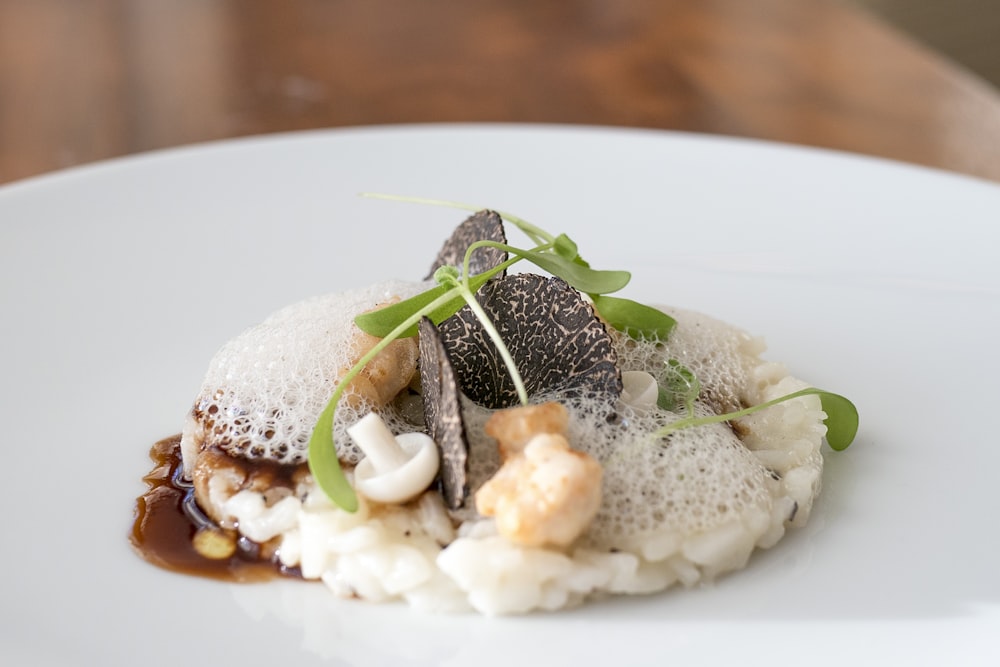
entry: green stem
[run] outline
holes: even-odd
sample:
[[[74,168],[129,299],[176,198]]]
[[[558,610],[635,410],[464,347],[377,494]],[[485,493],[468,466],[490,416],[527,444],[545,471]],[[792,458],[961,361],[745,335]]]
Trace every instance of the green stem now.
[[[528,405],[528,395],[521,376],[511,354],[488,315],[482,308],[471,289],[469,284],[470,262],[472,253],[479,247],[495,247],[509,252],[509,246],[491,241],[484,240],[470,244],[464,257],[462,277],[460,288],[467,304],[480,321],[482,326],[497,348],[514,385],[522,405]],[[507,260],[497,267],[497,273],[521,260],[524,257],[519,255]],[[537,246],[534,251],[543,251],[552,247],[552,243]]]
[[[528,405],[528,395],[521,376],[511,354],[487,313],[482,308],[475,296],[464,283],[459,283],[458,288],[467,304],[478,319],[489,337],[496,347],[514,384],[520,401],[522,405]]]
[[[469,284],[471,257],[475,250],[484,247],[491,247],[499,249],[515,256],[506,260],[489,271],[490,276],[495,275],[515,264],[520,261],[524,260],[527,256],[517,249],[511,246],[493,241],[483,240],[470,244],[464,256],[462,274],[462,280],[467,289],[471,289]],[[532,252],[539,252],[551,249],[552,243],[540,245],[534,248]]]
[[[691,415],[668,424],[655,432],[654,437],[662,437],[672,432],[686,428],[724,422],[740,418],[797,397],[816,394],[817,390],[813,388],[807,388],[771,400],[766,402],[736,411],[719,415],[709,415],[698,417]]]
[[[329,401],[320,415],[311,435],[308,448],[308,460],[310,471],[319,486],[333,502],[346,511],[353,512],[358,508],[357,496],[344,474],[339,461],[333,436],[334,419],[339,401],[350,384],[364,368],[370,362],[390,344],[409,328],[417,324],[424,315],[443,305],[462,293],[460,288],[456,286],[413,314],[401,323],[358,360],[338,383]]]
[[[524,219],[508,212],[500,211],[496,211],[501,218],[510,222],[516,226],[533,241],[538,245],[551,244],[555,241],[555,236],[548,233]]]

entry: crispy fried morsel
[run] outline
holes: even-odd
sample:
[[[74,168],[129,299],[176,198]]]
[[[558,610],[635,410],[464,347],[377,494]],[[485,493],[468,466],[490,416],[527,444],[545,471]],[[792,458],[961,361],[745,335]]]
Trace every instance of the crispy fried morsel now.
[[[537,405],[531,405],[499,411],[493,414],[484,427],[486,434],[496,439],[502,462],[521,453],[526,445],[537,434],[564,434],[568,424],[568,412],[561,403],[548,402]]]
[[[495,517],[499,533],[513,542],[527,546],[552,545],[562,547],[569,545],[587,528],[600,506],[602,473],[601,465],[586,453],[572,450],[563,433],[567,422],[565,409],[561,404],[549,403],[557,407],[534,406],[515,408],[496,413],[487,424],[487,433],[505,438],[499,445],[504,462],[499,471],[479,489],[476,495],[476,507],[480,514]]]

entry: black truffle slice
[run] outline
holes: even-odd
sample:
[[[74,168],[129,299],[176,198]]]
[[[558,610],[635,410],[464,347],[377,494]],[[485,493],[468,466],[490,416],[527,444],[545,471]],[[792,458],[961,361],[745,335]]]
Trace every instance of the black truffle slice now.
[[[591,305],[563,280],[531,274],[517,274],[491,280],[480,289],[477,298],[511,353],[529,396],[553,391],[566,398],[585,395],[607,395],[608,399],[618,398],[622,388],[616,353],[604,324],[596,317]],[[519,402],[515,386],[495,346],[472,311],[466,306],[438,326],[442,340],[454,369],[461,389],[468,398],[488,408],[499,409],[515,406]]]
[[[445,502],[449,509],[456,510],[462,507],[468,494],[468,443],[462,414],[458,382],[437,329],[429,318],[423,317],[419,325],[419,342],[421,383],[425,421],[431,437],[438,445],[441,455],[440,481]]]
[[[483,240],[507,243],[502,219],[495,211],[484,210],[476,213],[461,223],[442,247],[425,280],[433,278],[435,271],[442,266],[455,266],[461,268],[468,248],[472,243]],[[479,274],[494,268],[506,261],[508,253],[495,248],[486,247],[475,250],[470,258],[470,275]]]

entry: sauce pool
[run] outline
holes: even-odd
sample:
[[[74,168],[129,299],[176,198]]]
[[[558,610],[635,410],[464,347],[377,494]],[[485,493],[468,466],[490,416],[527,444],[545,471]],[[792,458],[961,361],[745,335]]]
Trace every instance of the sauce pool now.
[[[235,542],[235,551],[228,557],[215,559],[206,557],[197,551],[193,542],[195,535],[211,521],[202,514],[194,500],[194,492],[191,483],[183,478],[180,450],[180,435],[161,440],[153,445],[149,453],[156,466],[142,479],[150,488],[136,500],[135,518],[130,535],[130,542],[136,552],[148,562],[167,570],[232,582],[248,582],[263,581],[281,576],[298,576],[297,570],[283,567],[275,558],[261,558],[261,546],[229,530],[229,535]]]

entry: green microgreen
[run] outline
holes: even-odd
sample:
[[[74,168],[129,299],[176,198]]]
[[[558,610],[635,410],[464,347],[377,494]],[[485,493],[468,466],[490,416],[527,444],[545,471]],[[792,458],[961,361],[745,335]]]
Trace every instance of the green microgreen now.
[[[527,405],[529,399],[525,385],[511,353],[504,342],[489,316],[481,306],[466,282],[458,279],[453,275],[446,273],[441,276],[446,284],[453,284],[474,314],[489,337],[496,347],[513,382],[521,405]],[[439,270],[434,277],[438,277]]]
[[[464,304],[469,306],[498,350],[510,375],[522,404],[528,404],[527,391],[512,356],[489,317],[475,298],[474,293],[489,277],[502,269],[502,265],[492,271],[474,276],[460,275],[456,267],[444,266],[435,271],[434,278],[438,285],[405,301],[359,316],[355,320],[364,331],[364,322],[380,331],[387,329],[376,345],[358,360],[338,383],[329,401],[320,415],[311,435],[308,447],[309,468],[317,484],[332,501],[346,511],[353,512],[358,508],[357,495],[344,474],[339,462],[333,437],[333,427],[337,406],[343,394],[356,376],[383,350],[396,339],[412,334],[422,317],[436,318],[438,323],[458,310]],[[471,244],[462,263],[467,269],[470,255],[478,245]]]
[[[532,249],[523,249],[490,241],[481,241],[470,245],[465,261],[466,272],[463,276],[464,285],[474,294],[487,280],[524,258],[554,275],[558,276],[575,288],[593,297],[622,289],[631,276],[627,271],[595,270],[571,260],[553,253],[553,246],[548,244]],[[437,325],[455,313],[468,302],[452,286],[438,284],[433,287],[403,301],[357,316],[354,321],[362,330],[374,336],[383,337],[396,328],[400,322],[411,317],[415,312],[423,312]],[[466,273],[471,251],[484,246],[499,248],[515,256],[492,270],[471,276]],[[427,304],[449,293],[453,298],[443,301],[434,311],[425,311]],[[616,321],[628,322],[628,314],[620,309],[621,313],[616,316]],[[417,325],[401,333],[404,337],[416,335]],[[634,304],[637,308],[637,314],[646,307],[620,298],[616,301]]]
[[[667,363],[667,372],[663,383],[659,385],[657,405],[662,409],[673,412],[678,412],[682,407],[688,415],[693,414],[694,404],[700,394],[701,388],[700,382],[694,372],[684,366],[677,359],[669,359]]]
[[[676,324],[675,319],[657,309],[625,298],[608,296],[604,294],[589,294],[595,308],[602,318],[615,328],[638,340],[666,340]]]
[[[588,268],[590,266],[579,257],[578,247],[576,243],[565,234],[559,234],[553,242],[553,251],[559,256],[569,261],[575,262],[580,259],[579,263]]]
[[[657,337],[664,341],[676,322],[660,311],[628,299],[605,296],[624,288],[631,278],[628,271],[594,271],[579,254],[577,244],[565,234],[554,235],[518,216],[507,212],[496,211],[501,218],[514,225],[537,244],[535,248],[523,249],[487,241],[479,242],[476,247],[490,246],[499,248],[515,256],[500,267],[484,274],[482,279],[468,278],[468,267],[466,262],[466,274],[473,292],[490,277],[522,259],[527,259],[549,273],[559,277],[591,298],[596,311],[615,328],[639,340]],[[431,297],[425,293],[376,312],[367,314],[356,319],[358,326],[372,335],[381,336],[393,328],[393,324],[421,307]],[[362,193],[362,197],[452,208],[474,212],[480,211],[486,207],[447,200],[403,196],[378,193]],[[458,299],[431,317],[432,321],[439,323],[458,310],[464,303]],[[406,335],[416,335],[415,327]]]
[[[817,395],[820,399],[822,408],[827,416],[824,421],[827,427],[826,439],[831,448],[837,451],[843,451],[854,441],[859,425],[859,417],[857,409],[850,400],[840,395],[820,389],[810,387],[740,410],[719,415],[698,416],[689,411],[686,416],[665,426],[657,431],[655,435],[661,437],[680,429],[729,421],[740,418],[789,400],[808,395]]]
[[[438,284],[433,287],[414,296],[382,308],[367,312],[356,317],[355,322],[363,331],[377,337],[386,337],[398,327],[401,322],[408,320],[418,313],[425,315],[435,323],[439,324],[459,310],[466,302],[452,286]],[[512,262],[509,261],[496,269],[469,277],[468,288],[474,292],[492,277]],[[419,316],[415,324],[399,333],[396,337],[408,337],[416,335],[419,321]],[[427,308],[430,303],[437,304],[432,308]]]
[[[606,296],[623,288],[630,280],[630,272],[595,270],[579,255],[577,245],[566,234],[553,235],[517,216],[497,211],[501,218],[517,226],[537,246],[524,249],[492,241],[480,241],[470,245],[465,255],[461,272],[455,267],[442,267],[435,272],[436,286],[403,301],[357,316],[354,321],[363,331],[380,338],[379,342],[356,362],[339,382],[316,423],[308,445],[309,468],[318,485],[335,504],[349,512],[357,511],[358,500],[340,465],[333,437],[335,415],[339,401],[350,384],[371,360],[396,339],[416,335],[420,319],[426,316],[438,325],[466,305],[471,309],[498,350],[516,388],[520,402],[526,405],[528,398],[523,381],[510,353],[489,317],[475,298],[475,292],[490,279],[521,260],[527,260],[589,296],[597,312],[614,327],[639,340],[665,340],[676,323],[670,316],[654,308],[627,299]],[[694,403],[700,391],[700,383],[692,372],[675,360],[670,360],[665,385],[660,387],[659,403],[661,408],[673,411],[683,406],[688,415],[659,430],[656,435],[661,437],[678,429],[735,419],[798,396],[818,394],[827,415],[828,441],[833,449],[844,450],[854,438],[858,427],[858,414],[853,404],[842,396],[810,388],[743,410],[723,415],[698,417],[693,414]],[[513,256],[495,268],[479,274],[469,276],[470,257],[474,250],[486,246],[498,248]],[[476,212],[482,207],[441,200],[366,193],[366,197],[450,207]]]
[[[433,312],[455,297],[450,290],[425,304],[423,308],[403,320],[355,363],[338,383],[329,401],[320,415],[311,435],[308,447],[308,462],[310,470],[317,484],[332,501],[346,511],[353,512],[357,510],[358,504],[356,493],[346,478],[340,465],[333,439],[333,427],[337,406],[345,390],[370,361],[371,361],[389,345],[411,327],[415,327],[423,315]]]
[[[540,246],[534,249],[522,249],[492,241],[480,241],[469,248],[487,246],[504,250],[510,254],[529,261],[552,275],[557,276],[576,289],[587,294],[605,294],[618,291],[627,285],[631,277],[629,272],[618,270],[595,270],[575,261],[577,254],[567,257],[557,253],[551,245]],[[567,245],[561,247],[565,253]]]

